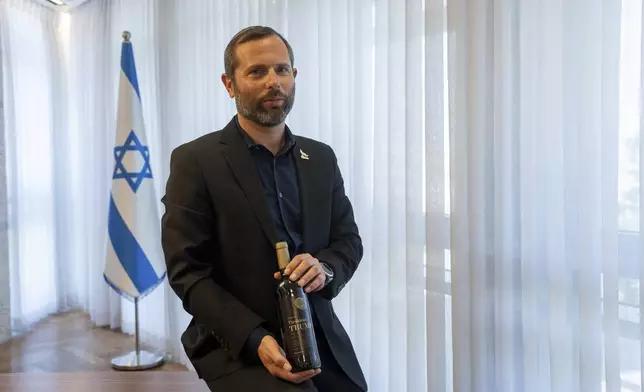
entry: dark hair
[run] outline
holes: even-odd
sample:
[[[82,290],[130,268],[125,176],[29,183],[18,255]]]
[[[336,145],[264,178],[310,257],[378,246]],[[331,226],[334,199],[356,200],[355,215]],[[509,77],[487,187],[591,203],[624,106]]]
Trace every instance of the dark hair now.
[[[294,64],[294,56],[292,48],[286,39],[280,34],[272,28],[264,26],[251,26],[243,29],[236,34],[230,41],[224,51],[224,60],[225,72],[228,76],[230,78],[234,80],[234,72],[237,66],[236,50],[237,46],[246,42],[257,40],[271,36],[277,36],[283,41],[287,48],[292,67]]]

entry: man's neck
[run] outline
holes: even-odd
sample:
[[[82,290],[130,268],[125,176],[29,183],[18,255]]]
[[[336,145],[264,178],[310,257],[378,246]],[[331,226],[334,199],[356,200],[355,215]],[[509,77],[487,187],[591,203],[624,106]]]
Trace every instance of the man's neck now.
[[[238,115],[238,120],[240,125],[243,129],[255,142],[264,146],[275,155],[277,155],[284,143],[285,124],[283,123],[273,127],[265,127],[257,124],[247,119],[241,115]]]

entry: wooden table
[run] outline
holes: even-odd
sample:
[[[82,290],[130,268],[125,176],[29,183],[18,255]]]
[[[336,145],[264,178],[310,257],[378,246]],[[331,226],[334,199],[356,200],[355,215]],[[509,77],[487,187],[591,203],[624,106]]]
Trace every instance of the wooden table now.
[[[106,371],[108,372],[60,373],[12,373],[0,374],[0,392],[7,392],[209,392],[204,382],[198,379],[195,372],[168,372],[152,371],[130,372]]]

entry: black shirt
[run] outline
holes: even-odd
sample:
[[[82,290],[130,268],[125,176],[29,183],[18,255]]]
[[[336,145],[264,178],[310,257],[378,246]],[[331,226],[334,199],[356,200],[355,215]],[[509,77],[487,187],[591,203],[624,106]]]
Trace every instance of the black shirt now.
[[[236,118],[237,128],[248,146],[254,161],[256,169],[261,181],[265,199],[273,221],[278,241],[288,242],[291,258],[301,253],[302,243],[302,224],[299,186],[296,166],[292,152],[295,148],[296,142],[288,127],[285,128],[285,142],[279,153],[275,155],[264,146],[255,142],[243,129]],[[245,349],[252,357],[257,358],[257,350],[263,337],[270,333],[260,325],[250,335],[245,345]],[[321,260],[319,264],[326,264]]]
[[[239,132],[246,142],[253,158],[257,172],[261,181],[265,199],[274,224],[278,241],[284,241],[288,243],[291,257],[301,253],[302,239],[302,225],[299,187],[296,168],[292,152],[296,143],[292,134],[288,128],[285,129],[285,142],[279,153],[275,156],[264,146],[255,142],[243,129],[237,121]]]

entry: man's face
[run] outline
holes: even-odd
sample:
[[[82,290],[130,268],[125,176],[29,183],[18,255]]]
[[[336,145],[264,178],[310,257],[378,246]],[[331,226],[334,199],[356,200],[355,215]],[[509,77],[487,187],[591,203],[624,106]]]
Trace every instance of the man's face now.
[[[237,66],[235,70],[235,80],[224,81],[231,97],[235,98],[237,109],[241,115],[259,125],[269,127],[275,126],[284,122],[294,103],[296,70],[292,68],[287,48],[280,38],[276,36],[270,36],[259,40],[249,41],[238,46],[236,50]]]

